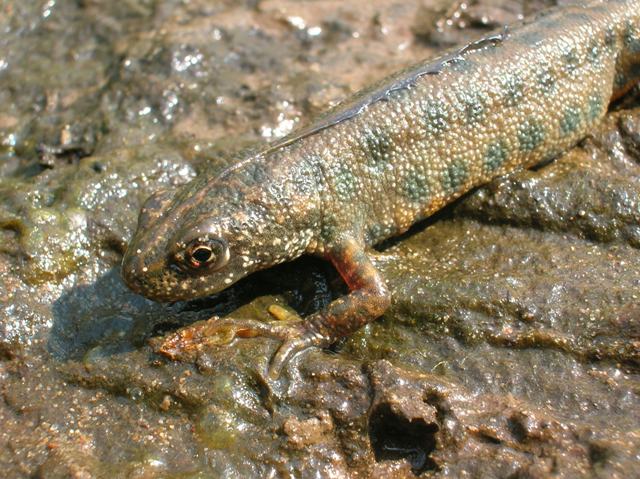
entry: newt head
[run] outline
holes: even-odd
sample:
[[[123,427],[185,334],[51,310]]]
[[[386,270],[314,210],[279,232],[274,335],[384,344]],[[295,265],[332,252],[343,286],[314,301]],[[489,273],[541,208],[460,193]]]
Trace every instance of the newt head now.
[[[122,264],[122,277],[133,291],[158,301],[180,301],[205,296],[221,291],[251,273],[289,259],[294,241],[288,240],[284,226],[273,218],[267,205],[244,193],[241,187],[218,184],[217,187],[197,179],[175,190],[156,193],[145,202],[140,212],[137,229],[125,253]]]

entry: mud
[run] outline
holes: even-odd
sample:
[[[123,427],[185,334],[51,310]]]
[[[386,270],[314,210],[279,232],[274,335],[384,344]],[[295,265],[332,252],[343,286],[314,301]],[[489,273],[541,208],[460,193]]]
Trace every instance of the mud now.
[[[549,2],[478,1],[463,9],[453,2],[223,1],[6,1],[0,4],[0,465],[6,477],[337,477],[630,477],[640,474],[640,383],[638,374],[640,361],[640,111],[637,92],[613,106],[605,122],[580,145],[546,165],[506,177],[478,189],[402,236],[379,246],[376,262],[388,279],[395,300],[388,314],[328,351],[312,351],[297,358],[279,381],[267,381],[263,371],[277,344],[269,339],[243,339],[226,346],[206,346],[173,361],[155,354],[153,340],[214,315],[268,319],[267,307],[274,302],[306,315],[344,293],[344,285],[329,265],[309,257],[254,275],[215,297],[170,305],[155,304],[126,290],[117,268],[141,202],[153,191],[222,169],[242,148],[280,137],[370,81],[437,52],[444,45],[457,44],[553,4]]]

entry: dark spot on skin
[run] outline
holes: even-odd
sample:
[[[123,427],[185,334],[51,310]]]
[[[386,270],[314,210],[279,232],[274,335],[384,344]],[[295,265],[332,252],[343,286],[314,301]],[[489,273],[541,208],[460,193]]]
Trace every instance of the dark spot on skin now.
[[[460,99],[467,123],[474,123],[482,119],[486,111],[485,100],[482,94],[478,93],[479,92],[469,93],[465,92],[463,96]]]
[[[382,132],[370,131],[362,137],[362,147],[369,164],[376,169],[380,169],[390,161],[390,152],[393,147],[393,142],[391,136]]]
[[[307,166],[307,172],[310,178],[314,178],[316,186],[323,184],[326,179],[326,174],[325,170],[323,166],[325,162],[322,157],[322,156],[314,154],[306,154],[308,155],[303,155],[303,159],[302,163]]]
[[[540,122],[533,118],[530,118],[520,125],[518,129],[518,133],[519,147],[521,151],[528,152],[532,151],[542,143],[545,137],[545,131]]]
[[[245,182],[248,186],[258,184],[264,183],[267,178],[267,171],[266,166],[261,162],[257,161],[252,164],[246,169],[247,177]]]
[[[340,165],[335,173],[334,182],[334,187],[338,200],[345,202],[354,199],[355,195],[357,191],[358,181],[351,169],[344,165]]]
[[[639,78],[640,78],[640,64],[634,64],[629,68],[628,73],[631,80],[635,80]]]
[[[615,30],[613,27],[609,27],[606,31],[605,33],[604,42],[605,46],[610,49],[614,49],[616,47],[617,39],[617,35]]]
[[[587,59],[589,63],[593,64],[597,63],[600,57],[602,52],[600,43],[597,38],[591,41],[589,47],[587,51]]]
[[[563,116],[560,121],[560,130],[563,135],[567,135],[576,131],[581,122],[581,114],[579,109],[573,106],[570,106],[565,109]]]
[[[425,123],[425,127],[428,134],[441,134],[446,131],[449,125],[448,122],[448,109],[447,104],[443,101],[428,101],[423,106]]]
[[[621,72],[617,72],[614,78],[614,85],[616,89],[620,89],[626,85],[628,81],[626,75]]]
[[[381,237],[383,229],[381,225],[377,224],[373,225],[372,225],[367,228],[367,235],[369,239],[375,239]]]
[[[514,74],[510,74],[500,80],[500,86],[505,98],[505,104],[508,106],[514,106],[520,103],[524,97],[524,83],[521,78]]]
[[[367,271],[368,255],[362,250],[357,250],[359,251],[354,251],[350,258],[350,262],[357,267],[357,276],[365,276]]]
[[[419,202],[425,199],[429,196],[430,190],[426,177],[422,174],[417,172],[411,172],[406,179],[403,189],[404,196],[412,202]]]
[[[485,154],[484,163],[485,169],[489,172],[491,172],[502,166],[507,159],[508,155],[508,150],[506,144],[501,140],[492,143],[488,146]]]
[[[322,224],[320,230],[320,236],[322,240],[326,243],[330,243],[331,241],[337,237],[338,229],[336,222],[326,217]]]
[[[537,74],[537,79],[539,84],[543,89],[543,93],[548,93],[552,91],[555,87],[556,83],[556,76],[551,68],[545,68]]]
[[[464,160],[460,159],[450,165],[443,171],[442,182],[442,186],[446,193],[453,193],[464,183],[467,178],[468,174],[467,166]]]
[[[640,33],[637,28],[632,22],[628,22],[625,29],[623,37],[624,41],[625,48],[628,49],[631,54],[640,53]]]
[[[391,236],[394,234],[394,230],[390,227],[378,224],[370,226],[367,230],[367,235],[369,240],[373,242],[381,241],[380,240]]]
[[[604,107],[604,103],[601,95],[596,92],[591,95],[588,100],[586,112],[587,119],[590,121],[594,121],[602,115]]]
[[[579,68],[580,64],[580,60],[578,52],[576,47],[572,47],[562,54],[562,59],[566,67],[566,69],[569,73],[573,73]]]

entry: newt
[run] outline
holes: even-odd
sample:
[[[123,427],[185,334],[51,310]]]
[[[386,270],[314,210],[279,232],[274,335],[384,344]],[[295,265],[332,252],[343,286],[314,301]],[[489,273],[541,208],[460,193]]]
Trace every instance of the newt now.
[[[307,127],[248,155],[215,177],[202,176],[176,189],[155,193],[142,206],[136,231],[123,258],[122,275],[131,290],[158,301],[186,300],[219,292],[251,273],[310,253],[330,261],[345,281],[350,292],[305,319],[267,322],[234,318],[213,321],[207,330],[211,333],[230,331],[231,337],[260,335],[279,338],[282,342],[270,363],[270,376],[275,377],[292,356],[310,347],[326,347],[385,313],[392,300],[387,284],[371,260],[371,247],[401,233],[475,187],[514,170],[548,161],[582,140],[604,116],[610,103],[628,92],[640,80],[640,0],[602,1],[557,9],[404,70],[354,95]]]

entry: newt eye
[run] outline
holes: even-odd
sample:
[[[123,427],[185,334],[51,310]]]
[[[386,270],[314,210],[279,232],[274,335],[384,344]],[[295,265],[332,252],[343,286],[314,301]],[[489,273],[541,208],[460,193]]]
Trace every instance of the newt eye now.
[[[229,249],[226,241],[220,238],[196,238],[189,243],[184,251],[184,264],[193,270],[217,270],[226,265],[229,259],[230,255]]]

